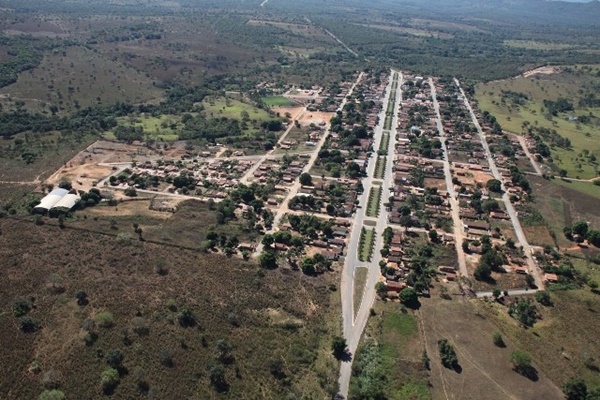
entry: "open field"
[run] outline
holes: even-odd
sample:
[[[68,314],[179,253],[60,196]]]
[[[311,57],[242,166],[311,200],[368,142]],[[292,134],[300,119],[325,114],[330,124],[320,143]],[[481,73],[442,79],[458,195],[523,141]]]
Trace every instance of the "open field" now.
[[[366,280],[368,272],[368,267],[357,267],[355,270],[354,283],[353,281],[354,289],[354,295],[353,299],[354,309],[354,316],[358,312],[362,299],[364,293]]]
[[[552,298],[553,306],[549,307],[538,306],[542,319],[529,329],[524,329],[519,326],[516,321],[508,316],[504,307],[497,304],[478,302],[477,308],[484,318],[497,325],[513,344],[521,349],[530,353],[538,370],[547,375],[556,385],[560,385],[573,376],[582,376],[592,388],[600,384],[600,374],[585,366],[589,359],[599,360],[599,354],[600,344],[597,332],[599,328],[597,314],[600,303],[597,295],[585,290],[576,290],[572,291],[558,291],[552,292]]]
[[[600,195],[600,187],[589,183],[564,181],[558,178],[551,180],[544,180],[538,177],[531,176],[529,179],[532,186],[535,203],[533,207],[544,218],[544,223],[529,224],[520,216],[521,221],[530,240],[537,241],[536,231],[532,231],[526,226],[530,225],[539,226],[545,224],[554,232],[558,245],[563,248],[570,248],[573,244],[564,237],[563,230],[564,226],[571,226],[575,221],[582,220],[589,221],[592,226],[600,227],[600,217],[597,212],[597,206]]]
[[[287,107],[296,105],[296,103],[286,97],[282,96],[273,96],[271,97],[266,97],[262,98],[262,101],[267,105],[271,107]]]
[[[495,346],[492,341],[492,334],[498,329],[491,318],[481,315],[476,305],[460,297],[449,300],[442,299],[435,293],[430,299],[422,299],[419,312],[421,323],[421,331],[425,339],[425,346],[431,361],[431,379],[433,399],[443,399],[447,398],[460,399],[479,398],[484,399],[564,399],[560,389],[544,375],[544,370],[540,367],[538,358],[534,356],[534,365],[538,370],[539,376],[537,381],[532,381],[513,371],[509,360],[511,352],[517,348],[511,341],[507,341],[505,349]],[[456,370],[444,368],[441,364],[437,343],[441,339],[447,339],[454,347],[457,354],[459,366]]]
[[[534,128],[555,129],[561,136],[570,140],[571,147],[560,147],[546,140],[551,149],[554,163],[560,169],[565,169],[569,177],[588,179],[598,175],[598,164],[591,156],[600,157],[600,142],[597,129],[598,119],[593,117],[589,123],[582,123],[578,120],[569,120],[569,117],[593,115],[598,115],[600,108],[584,107],[578,105],[584,92],[592,90],[597,68],[593,66],[585,70],[581,65],[576,67],[563,68],[557,73],[549,75],[520,76],[512,79],[479,84],[476,91],[476,97],[480,109],[489,112],[497,118],[504,130],[520,133],[529,125]],[[560,97],[569,99],[575,107],[573,111],[552,116],[544,109],[543,100],[556,101]],[[515,100],[519,95],[521,100]]]
[[[337,278],[333,274],[311,279],[290,271],[258,271],[255,265],[228,258],[146,243],[123,241],[107,236],[4,218],[0,222],[5,277],[1,282],[2,304],[0,338],[12,346],[4,346],[0,351],[3,362],[0,368],[5,379],[0,391],[1,398],[37,398],[44,384],[56,384],[70,398],[103,398],[99,375],[108,368],[106,355],[118,348],[124,356],[118,385],[114,389],[113,398],[136,398],[150,395],[161,398],[214,398],[218,395],[210,376],[221,376],[218,387],[229,398],[282,398],[293,393],[296,397],[325,398],[334,394],[338,364],[330,354],[330,338],[340,332],[336,318],[330,315],[334,307],[336,294],[325,288]],[[26,334],[19,329],[19,319],[12,314],[13,302],[19,298],[33,302],[34,308],[27,313],[41,328],[36,332]],[[79,306],[73,295],[80,290],[85,291],[88,299]],[[110,320],[101,319],[101,312],[111,312]],[[39,365],[38,372],[27,372],[32,365]],[[154,271],[160,265],[161,274]]]
[[[143,115],[127,117],[119,117],[116,119],[119,126],[134,127],[141,127],[146,135],[151,138],[158,140],[169,141],[174,141],[178,139],[176,131],[178,127],[180,128],[182,124],[180,122],[181,118],[178,116],[164,114],[157,117],[149,115]],[[114,133],[111,130],[103,135],[108,139],[115,139]]]
[[[245,102],[238,100],[229,98],[217,97],[208,97],[202,102],[206,115],[214,118],[223,117],[241,120],[241,114],[243,111],[247,112],[251,120],[263,121],[265,120],[272,119],[268,112]]]
[[[350,398],[383,398],[409,400],[426,400],[431,398],[428,386],[428,373],[421,360],[423,345],[418,326],[417,318],[412,312],[401,311],[399,303],[376,301],[374,307],[375,315],[370,317],[363,337],[357,351],[353,367],[353,377],[351,381]],[[375,393],[381,393],[383,397],[376,397]]]
[[[441,39],[452,39],[454,36],[448,33],[438,31],[399,26],[391,25],[360,24],[360,26],[390,31],[414,36],[423,37],[431,37]]]

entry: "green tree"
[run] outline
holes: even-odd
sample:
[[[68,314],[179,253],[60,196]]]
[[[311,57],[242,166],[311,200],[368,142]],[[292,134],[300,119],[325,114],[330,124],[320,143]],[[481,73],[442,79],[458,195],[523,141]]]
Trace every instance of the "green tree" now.
[[[431,242],[436,243],[439,241],[439,236],[437,231],[433,229],[428,232],[428,235]]]
[[[588,389],[586,384],[582,377],[573,377],[563,385],[563,391],[567,399],[568,400],[586,400],[588,396]]]
[[[275,240],[273,235],[271,234],[265,234],[262,239],[262,242],[263,246],[267,247],[271,247],[273,244]]]
[[[452,345],[448,341],[447,339],[442,339],[438,341],[438,347],[440,354],[442,364],[445,368],[452,369],[458,366],[458,359],[455,351]]]
[[[347,350],[347,343],[345,338],[339,336],[335,336],[332,340],[332,343],[331,348],[334,356],[338,359],[342,358],[346,352]]]
[[[492,270],[490,266],[486,263],[480,262],[476,268],[474,272],[474,275],[477,280],[489,280],[491,276]]]
[[[274,251],[270,249],[269,249],[262,252],[259,258],[260,267],[268,269],[273,269],[277,267],[277,260],[276,255]]]
[[[486,187],[491,191],[494,192],[499,193],[503,190],[501,188],[502,186],[501,181],[496,179],[491,179],[486,183]]]
[[[387,293],[387,288],[385,284],[386,283],[379,281],[375,286],[376,292],[381,299],[383,299],[386,297]]]
[[[302,260],[301,267],[302,271],[306,274],[310,275],[315,274],[316,271],[315,266],[315,262],[313,258],[307,257]]]
[[[403,288],[399,295],[400,300],[405,306],[413,308],[414,307],[418,306],[418,298],[417,294],[415,290],[411,288]]]
[[[312,186],[312,178],[310,174],[305,172],[300,175],[299,180],[300,184],[304,186]]]
[[[513,369],[521,374],[526,374],[528,370],[530,370],[532,366],[532,360],[531,356],[527,353],[520,350],[516,350],[511,353],[510,360],[511,364],[513,365]]]
[[[572,229],[573,234],[578,234],[584,237],[585,237],[588,231],[589,227],[587,222],[583,221],[578,221],[573,224]]]

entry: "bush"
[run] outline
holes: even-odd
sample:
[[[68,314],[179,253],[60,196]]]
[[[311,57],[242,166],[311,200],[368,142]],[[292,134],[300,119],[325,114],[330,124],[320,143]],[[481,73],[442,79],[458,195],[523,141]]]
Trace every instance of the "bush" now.
[[[195,325],[195,319],[193,313],[187,308],[185,307],[181,309],[182,310],[178,313],[177,317],[179,324],[183,327],[190,327],[194,325]]]
[[[452,345],[448,341],[447,339],[442,339],[438,341],[438,347],[440,354],[442,364],[445,368],[452,369],[456,368],[458,365],[458,359],[455,351]]]
[[[32,305],[29,301],[22,298],[19,298],[14,301],[13,306],[13,313],[15,317],[21,317],[25,315],[32,309]]]
[[[545,306],[550,306],[553,304],[551,300],[550,294],[549,292],[544,290],[545,291],[538,291],[535,296],[536,300],[541,304]]]
[[[124,355],[120,349],[114,349],[110,351],[109,350],[108,356],[107,354],[106,360],[109,366],[110,366],[117,369],[121,366],[124,359]]]
[[[174,357],[173,351],[169,349],[163,349],[160,354],[160,363],[164,366],[169,368],[174,366],[173,355]]]
[[[120,380],[119,372],[114,368],[108,368],[102,372],[101,377],[101,382],[104,393],[111,393],[118,384]]]
[[[404,305],[408,307],[413,308],[417,307],[419,302],[418,299],[417,294],[415,290],[411,288],[403,288],[399,295],[400,300]]]
[[[113,326],[114,323],[113,314],[107,311],[103,311],[105,312],[100,312],[95,318],[95,320],[98,325],[99,326],[103,328],[109,328]]]
[[[331,346],[333,354],[337,359],[339,359],[343,357],[347,350],[347,343],[345,338],[339,336],[335,336],[332,341],[332,346]]]
[[[66,399],[65,395],[62,391],[55,389],[51,389],[53,390],[45,390],[38,396],[38,400],[64,400]]]
[[[568,400],[586,400],[588,397],[588,391],[587,386],[584,380],[580,377],[573,377],[567,382],[563,386],[563,391],[567,399]]]
[[[127,196],[132,197],[136,197],[137,195],[137,190],[135,189],[136,188],[130,187],[126,189],[125,188],[124,194]]]
[[[510,361],[513,365],[513,367],[518,373],[525,374],[527,370],[531,369],[532,365],[531,364],[532,360],[530,355],[528,353],[518,350],[511,352]]]
[[[25,316],[20,319],[20,327],[23,332],[28,333],[32,333],[37,331],[40,329],[38,321],[28,316]]]
[[[75,293],[75,297],[77,300],[77,304],[81,306],[87,305],[89,301],[88,302],[87,293],[84,291],[79,291]]]
[[[495,332],[493,335],[493,343],[498,347],[504,347],[506,346],[503,340],[503,337],[501,333],[499,332]]]

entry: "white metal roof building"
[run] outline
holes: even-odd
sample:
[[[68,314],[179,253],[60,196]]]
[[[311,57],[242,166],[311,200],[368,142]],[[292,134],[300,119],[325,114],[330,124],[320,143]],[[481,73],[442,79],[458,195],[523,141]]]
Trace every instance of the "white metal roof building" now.
[[[48,212],[50,209],[58,207],[63,208],[70,209],[75,206],[80,199],[80,196],[73,194],[69,194],[69,190],[58,188],[53,190],[41,200],[39,204],[35,208],[34,206],[34,211],[39,211]]]

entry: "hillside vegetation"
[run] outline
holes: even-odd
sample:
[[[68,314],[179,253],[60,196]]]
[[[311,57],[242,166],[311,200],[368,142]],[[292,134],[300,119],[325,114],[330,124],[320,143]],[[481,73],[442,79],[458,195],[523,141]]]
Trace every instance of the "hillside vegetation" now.
[[[1,348],[3,384],[0,388],[0,398],[34,399],[46,388],[56,387],[72,399],[99,399],[110,393],[116,398],[140,398],[146,395],[164,399],[213,398],[220,392],[226,397],[244,399],[267,398],[324,398],[335,392],[337,364],[329,353],[330,340],[339,328],[330,326],[331,293],[328,278],[308,278],[282,271],[258,270],[255,265],[219,256],[111,237],[6,218],[0,219],[0,252],[3,268],[0,339],[12,345]],[[113,366],[117,376],[106,371]]]

